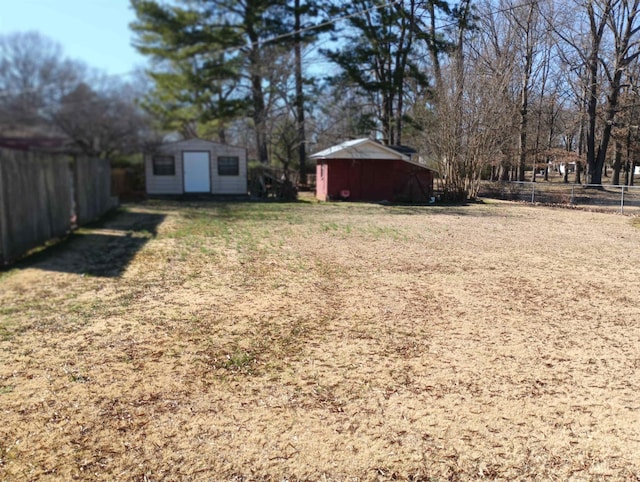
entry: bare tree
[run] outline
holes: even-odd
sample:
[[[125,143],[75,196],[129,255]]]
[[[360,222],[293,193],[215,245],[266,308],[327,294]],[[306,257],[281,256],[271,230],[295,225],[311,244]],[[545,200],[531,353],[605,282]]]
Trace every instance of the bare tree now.
[[[322,91],[317,94],[324,100],[315,107],[313,115],[307,124],[309,129],[310,139],[312,139],[316,149],[320,150],[350,138],[370,137],[376,128],[376,115],[375,108],[356,86],[345,82],[340,82],[320,87]]]
[[[520,86],[518,63],[519,54],[518,43],[515,39],[514,24],[507,18],[503,9],[495,10],[493,2],[487,1],[480,4],[478,31],[469,43],[472,55],[469,67],[472,71],[474,76],[481,76],[490,94],[503,105],[503,113],[497,125],[501,126],[500,135],[500,149],[492,160],[491,179],[498,178],[504,181],[509,180],[515,169],[513,161],[516,154],[518,131],[518,93]]]
[[[60,108],[53,113],[53,119],[57,127],[72,140],[73,144],[82,152],[90,156],[111,159],[116,156],[141,152],[143,143],[149,136],[149,120],[135,101],[141,95],[131,85],[106,77],[98,77],[93,80],[93,88],[86,83],[79,84],[75,90],[62,98]]]
[[[528,131],[530,100],[535,65],[537,60],[544,33],[541,28],[541,20],[539,14],[539,2],[527,2],[520,0],[505,0],[501,6],[512,29],[513,39],[516,43],[519,77],[520,75],[519,116],[518,170],[517,179],[524,182],[528,151]]]
[[[640,24],[639,10],[640,0],[589,0],[583,3],[577,3],[573,11],[575,18],[556,27],[555,31],[559,38],[577,54],[586,73],[586,113],[588,121],[586,136],[586,156],[588,183],[598,185],[602,183],[602,175],[616,115],[625,72],[629,66],[640,54],[639,44]],[[598,122],[601,104],[603,109],[602,129],[599,134]],[[581,24],[575,22],[586,22],[588,29],[580,29]],[[606,79],[605,84],[601,82],[601,72]],[[601,100],[601,94],[605,94],[605,99]]]
[[[442,35],[432,38],[434,33],[429,31],[425,22],[429,15],[436,15],[435,11],[448,13],[447,2],[408,0],[389,2],[378,0],[358,0],[351,2],[340,2],[344,11],[348,16],[349,27],[345,35],[346,41],[341,44],[339,49],[323,51],[327,56],[342,68],[339,80],[345,80],[357,86],[374,109],[381,139],[385,144],[394,145],[401,144],[408,109],[405,103],[407,85],[412,82],[427,85],[428,79],[418,65],[422,48],[428,47],[437,56],[442,43],[436,40]]]
[[[634,173],[637,163],[636,159],[640,151],[640,130],[638,126],[637,118],[640,106],[640,88],[636,81],[640,76],[640,64],[637,58],[629,67],[626,73],[619,101],[618,111],[612,132],[615,148],[614,161],[612,165],[613,171],[612,184],[617,185],[621,184],[620,175],[623,170],[625,175],[624,184],[634,185]]]
[[[479,16],[480,27],[477,32],[470,29],[473,16],[470,2],[463,2],[455,12],[458,20],[456,28],[449,32],[453,47],[450,58],[441,58],[431,51],[430,58],[434,71],[436,91],[432,104],[432,112],[425,137],[427,148],[438,164],[441,177],[441,187],[446,199],[474,198],[478,193],[480,177],[483,171],[492,165],[501,164],[504,158],[509,158],[515,132],[512,127],[515,118],[514,89],[512,83],[515,53],[509,42],[505,42],[501,29],[500,20],[492,16],[489,4],[480,5]],[[431,21],[432,35],[436,34],[437,24]]]
[[[50,115],[57,107],[63,97],[76,88],[86,73],[86,67],[80,63],[65,59],[60,45],[36,32],[18,33],[0,36],[0,129],[6,132],[21,133],[27,132],[36,133],[50,133],[53,128],[50,122]]]
[[[623,85],[624,74],[628,74],[629,67],[640,55],[640,14],[639,10],[640,0],[621,0],[614,8],[608,19],[608,23],[613,37],[613,48],[610,53],[611,62],[603,62],[603,69],[608,82],[607,102],[605,108],[604,128],[593,171],[589,171],[590,181],[595,184],[600,184],[602,171],[606,158],[607,150],[619,105],[619,100]]]

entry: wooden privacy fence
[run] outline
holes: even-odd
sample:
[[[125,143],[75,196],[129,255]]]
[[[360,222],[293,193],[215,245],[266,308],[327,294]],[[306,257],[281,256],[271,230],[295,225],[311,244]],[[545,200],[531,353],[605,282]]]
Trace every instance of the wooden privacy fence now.
[[[0,149],[0,265],[16,259],[35,247],[42,245],[48,240],[66,235],[71,229],[74,216],[78,224],[85,223],[97,218],[116,205],[117,201],[110,196],[109,162],[104,160],[73,159],[66,155],[29,151]]]
[[[111,190],[111,183],[110,164],[108,160],[100,159],[76,158],[74,162],[74,188],[75,194],[77,222],[79,225],[88,223],[100,217],[107,211],[117,205],[117,201],[112,201]]]

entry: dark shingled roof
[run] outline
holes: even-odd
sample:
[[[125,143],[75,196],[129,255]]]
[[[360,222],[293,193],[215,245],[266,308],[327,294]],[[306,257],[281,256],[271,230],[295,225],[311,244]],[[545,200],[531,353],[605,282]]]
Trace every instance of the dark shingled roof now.
[[[0,148],[5,148],[25,151],[34,150],[61,151],[69,148],[70,142],[68,139],[62,138],[36,137],[0,137]]]
[[[387,147],[396,151],[404,155],[411,157],[411,155],[416,154],[417,154],[417,151],[413,148],[409,146],[401,145],[389,145],[385,147]]]

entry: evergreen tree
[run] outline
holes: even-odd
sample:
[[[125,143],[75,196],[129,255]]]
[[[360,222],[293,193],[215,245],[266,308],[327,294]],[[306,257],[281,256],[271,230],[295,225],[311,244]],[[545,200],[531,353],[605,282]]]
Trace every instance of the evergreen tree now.
[[[271,51],[270,40],[283,33],[283,22],[278,13],[284,6],[283,0],[180,0],[173,4],[163,4],[154,0],[130,0],[138,19],[130,25],[137,34],[136,46],[141,53],[152,56],[156,61],[156,71],[151,73],[156,83],[156,94],[149,104],[152,109],[163,116],[166,124],[177,123],[183,126],[183,130],[193,130],[193,123],[217,123],[222,139],[224,123],[248,113],[253,120],[256,136],[256,148],[261,162],[268,162],[264,75]]]
[[[304,85],[307,80],[303,77],[302,54],[303,46],[315,42],[320,34],[333,29],[333,25],[321,17],[321,12],[326,12],[327,6],[316,0],[294,0],[292,5],[287,6],[291,13],[290,17],[293,18],[293,37],[295,60],[295,111],[300,178],[300,183],[306,185],[306,142]],[[312,25],[314,20],[317,25]]]
[[[202,129],[212,122],[221,142],[225,141],[224,125],[245,109],[247,100],[237,93],[240,79],[239,62],[232,49],[242,44],[241,34],[224,19],[219,10],[211,8],[203,2],[183,2],[177,5],[166,5],[150,0],[131,0],[138,19],[130,26],[137,34],[136,46],[140,52],[153,57],[155,69],[149,73],[155,84],[155,89],[145,102],[146,108],[157,117],[164,128],[176,129],[186,136],[202,135]]]
[[[383,140],[387,144],[400,144],[402,140],[402,132],[406,114],[405,99],[405,88],[409,78],[413,83],[424,86],[428,84],[428,80],[419,65],[418,58],[422,48],[440,46],[437,39],[433,39],[425,22],[429,18],[429,14],[437,9],[448,13],[448,8],[446,2],[426,2],[415,0],[405,0],[397,2],[387,2],[383,0],[355,0],[343,8],[348,16],[349,32],[345,46],[341,49],[325,51],[325,54],[342,68],[342,78],[355,84],[370,97],[372,103],[377,106],[377,115]]]

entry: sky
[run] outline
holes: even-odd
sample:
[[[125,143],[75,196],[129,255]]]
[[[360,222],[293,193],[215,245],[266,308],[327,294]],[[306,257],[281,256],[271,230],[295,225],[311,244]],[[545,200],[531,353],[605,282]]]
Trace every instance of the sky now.
[[[60,44],[68,58],[83,61],[90,67],[96,68],[110,75],[116,75],[125,77],[137,67],[146,65],[146,59],[137,53],[131,45],[132,37],[129,24],[135,17],[128,0],[0,0],[0,35],[16,32],[37,31]]]

